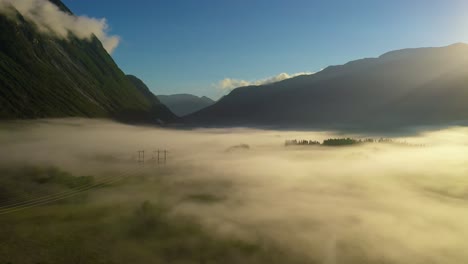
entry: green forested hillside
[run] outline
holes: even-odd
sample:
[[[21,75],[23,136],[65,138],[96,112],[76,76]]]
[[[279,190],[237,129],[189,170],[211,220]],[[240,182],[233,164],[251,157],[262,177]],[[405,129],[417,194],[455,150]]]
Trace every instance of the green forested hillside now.
[[[52,35],[40,33],[34,25],[17,13],[17,19],[0,15],[0,119],[59,117],[77,116],[88,117],[108,117],[133,121],[152,122],[159,119],[165,121],[171,121],[176,118],[171,112],[157,101],[138,90],[120,69],[103,47],[100,41],[95,36],[90,40],[82,40],[72,36],[65,40],[57,38]],[[69,12],[67,8],[58,0],[53,0],[62,10]]]

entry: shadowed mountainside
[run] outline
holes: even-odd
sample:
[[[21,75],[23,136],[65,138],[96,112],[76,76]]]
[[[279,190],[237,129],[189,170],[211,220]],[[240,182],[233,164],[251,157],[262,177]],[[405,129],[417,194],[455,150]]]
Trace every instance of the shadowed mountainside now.
[[[297,77],[280,82],[267,85],[242,87],[236,89],[213,105],[186,117],[186,121],[193,125],[210,126],[254,126],[292,128],[358,128],[363,129],[386,128],[397,128],[415,125],[439,125],[456,122],[468,119],[468,45],[460,43],[445,47],[410,49],[389,52],[377,58],[369,58],[350,62],[344,65],[329,67],[316,74]]]

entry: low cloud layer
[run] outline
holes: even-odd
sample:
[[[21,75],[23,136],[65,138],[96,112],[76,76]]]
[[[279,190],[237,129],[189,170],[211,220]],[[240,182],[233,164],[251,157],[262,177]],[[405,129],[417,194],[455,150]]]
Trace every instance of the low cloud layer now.
[[[118,45],[120,40],[118,36],[112,36],[108,34],[109,27],[105,19],[99,19],[82,16],[75,16],[60,10],[57,6],[46,0],[0,0],[0,13],[8,15],[14,14],[15,10],[19,12],[25,19],[37,25],[38,30],[44,33],[56,35],[58,37],[64,39],[68,38],[70,33],[81,39],[89,39],[94,35],[101,41],[105,49],[111,54]]]
[[[312,72],[300,72],[298,73],[291,74],[285,73],[281,73],[275,76],[270,77],[265,79],[249,81],[245,80],[238,79],[226,78],[220,81],[216,86],[218,88],[222,90],[225,90],[230,91],[236,88],[245,86],[256,85],[262,85],[269,84],[281,81],[302,75],[309,75],[314,73]]]
[[[176,213],[198,216],[211,231],[275,241],[283,250],[301,253],[312,263],[332,264],[336,263],[365,264],[377,263],[415,264],[436,263],[452,264],[467,263],[468,223],[462,220],[468,218],[468,185],[467,172],[468,128],[454,128],[424,133],[417,136],[395,139],[414,144],[425,144],[423,147],[374,143],[352,147],[284,147],[284,139],[308,139],[319,140],[340,136],[332,132],[276,131],[241,129],[225,129],[182,131],[128,126],[99,120],[42,120],[0,124],[0,166],[20,165],[26,162],[41,165],[50,164],[62,167],[67,170],[78,170],[77,174],[92,175],[111,166],[122,166],[122,172],[143,168],[147,170],[148,181],[123,187],[118,191],[107,190],[105,194],[90,197],[88,201],[98,203],[122,204],[132,201],[158,201],[162,198],[173,201],[172,210]],[[155,149],[169,149],[167,166],[158,167],[153,160]],[[137,150],[146,149],[146,163],[144,167],[137,164]],[[212,202],[201,202],[186,197],[206,197]],[[160,193],[150,182],[156,182],[165,193]],[[233,147],[248,144],[249,148]]]

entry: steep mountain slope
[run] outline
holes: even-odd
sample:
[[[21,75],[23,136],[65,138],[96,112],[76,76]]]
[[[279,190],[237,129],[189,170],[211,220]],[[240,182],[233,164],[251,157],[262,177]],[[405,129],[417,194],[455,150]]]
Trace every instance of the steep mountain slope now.
[[[213,105],[186,117],[187,121],[193,124],[209,126],[265,126],[302,128],[322,127],[392,128],[413,125],[436,125],[464,120],[468,120],[468,44],[456,44],[447,47],[412,49],[390,52],[379,57],[355,61],[339,66],[333,66],[313,75],[301,76],[269,85],[244,87],[236,89]]]
[[[36,26],[17,12],[14,18],[0,14],[0,119],[58,117],[76,116],[89,117],[108,117],[120,119],[131,122],[153,122],[158,119],[170,121],[176,118],[170,111],[159,112],[154,98],[150,97],[138,90],[118,67],[103,47],[102,43],[94,36],[89,40],[80,39],[72,35],[67,39],[61,39],[49,34],[45,34],[39,31]],[[69,13],[68,8],[59,0],[49,0],[63,11]]]
[[[157,96],[162,103],[171,109],[172,112],[179,116],[184,116],[193,113],[211,105],[215,103],[215,101],[205,96],[199,97],[194,95],[188,94],[176,94],[172,95],[159,95]]]
[[[144,82],[135,76],[131,75],[127,75],[127,77],[130,81],[137,89],[150,103],[151,107],[147,113],[140,113],[142,121],[151,119],[157,117],[157,123],[163,123],[168,121],[172,122],[178,119],[168,107],[161,103],[159,99],[153,94]]]

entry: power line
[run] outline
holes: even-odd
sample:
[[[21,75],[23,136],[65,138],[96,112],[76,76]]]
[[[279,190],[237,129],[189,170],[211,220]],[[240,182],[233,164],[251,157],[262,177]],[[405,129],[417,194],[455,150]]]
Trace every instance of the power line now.
[[[43,205],[57,201],[65,199],[96,188],[122,180],[129,176],[134,174],[142,170],[142,167],[134,171],[129,170],[124,173],[120,174],[120,176],[114,177],[116,176],[109,177],[105,180],[95,184],[90,185],[69,191],[64,192],[46,196],[28,201],[25,201],[14,205],[10,205],[5,207],[0,208],[0,215],[6,214],[26,209]]]
[[[6,214],[26,209],[44,205],[50,203],[68,198],[99,187],[109,184],[114,183],[120,180],[123,180],[128,175],[122,175],[121,177],[115,178],[89,186],[65,193],[58,195],[48,197],[44,197],[36,200],[29,201],[20,205],[13,207],[4,208],[0,210],[0,215]]]
[[[91,188],[108,183],[114,179],[118,179],[121,177],[119,176],[109,176],[100,181],[101,182],[81,186],[75,189],[65,191],[40,197],[36,197],[36,198],[24,201],[23,201],[5,206],[0,207],[0,211],[5,210],[16,207],[26,205],[37,202],[40,202],[44,200],[51,199],[72,193],[78,191],[85,189]],[[121,175],[121,176],[125,175],[131,171],[127,169],[127,171],[119,175]]]
[[[31,194],[32,193],[26,194],[25,194],[13,197],[0,201],[0,209],[2,208],[11,206],[18,203],[21,203],[28,200],[29,199],[33,199],[33,200],[39,197],[43,194],[45,195],[43,196],[50,196],[51,194],[43,190],[39,193]],[[85,184],[75,187],[77,188],[81,188],[90,185],[94,184],[95,183],[87,183],[89,184]],[[104,180],[114,176],[110,176],[106,177],[100,178],[100,180],[104,179]],[[63,191],[66,192],[68,191]]]
[[[0,215],[9,213],[14,212],[28,208],[38,206],[67,198],[81,193],[87,191],[100,187],[107,184],[110,184],[123,179],[129,176],[129,174],[133,174],[142,170],[142,167],[132,172],[132,168],[126,171],[118,176],[112,176],[106,177],[100,180],[100,182],[80,186],[74,189],[52,194],[47,195],[40,197],[37,196],[31,199],[20,201],[23,197],[27,197],[27,195],[21,196],[22,198],[16,197],[6,200],[2,201],[0,204]],[[161,150],[157,149],[157,164],[166,164],[169,151],[165,149],[166,150]],[[145,160],[145,150],[138,150],[138,163],[144,164]],[[156,151],[152,152],[155,153]]]
[[[60,195],[77,190],[98,184],[100,183],[90,183],[92,184],[83,185],[71,190],[68,190],[61,192],[53,194],[46,195],[41,197],[36,197],[32,199],[18,202],[2,206],[0,206],[0,210],[7,208],[13,207],[34,201],[43,199]],[[109,176],[102,179],[101,178],[101,182],[105,182],[116,176]],[[130,171],[130,169],[122,173],[124,174]]]

